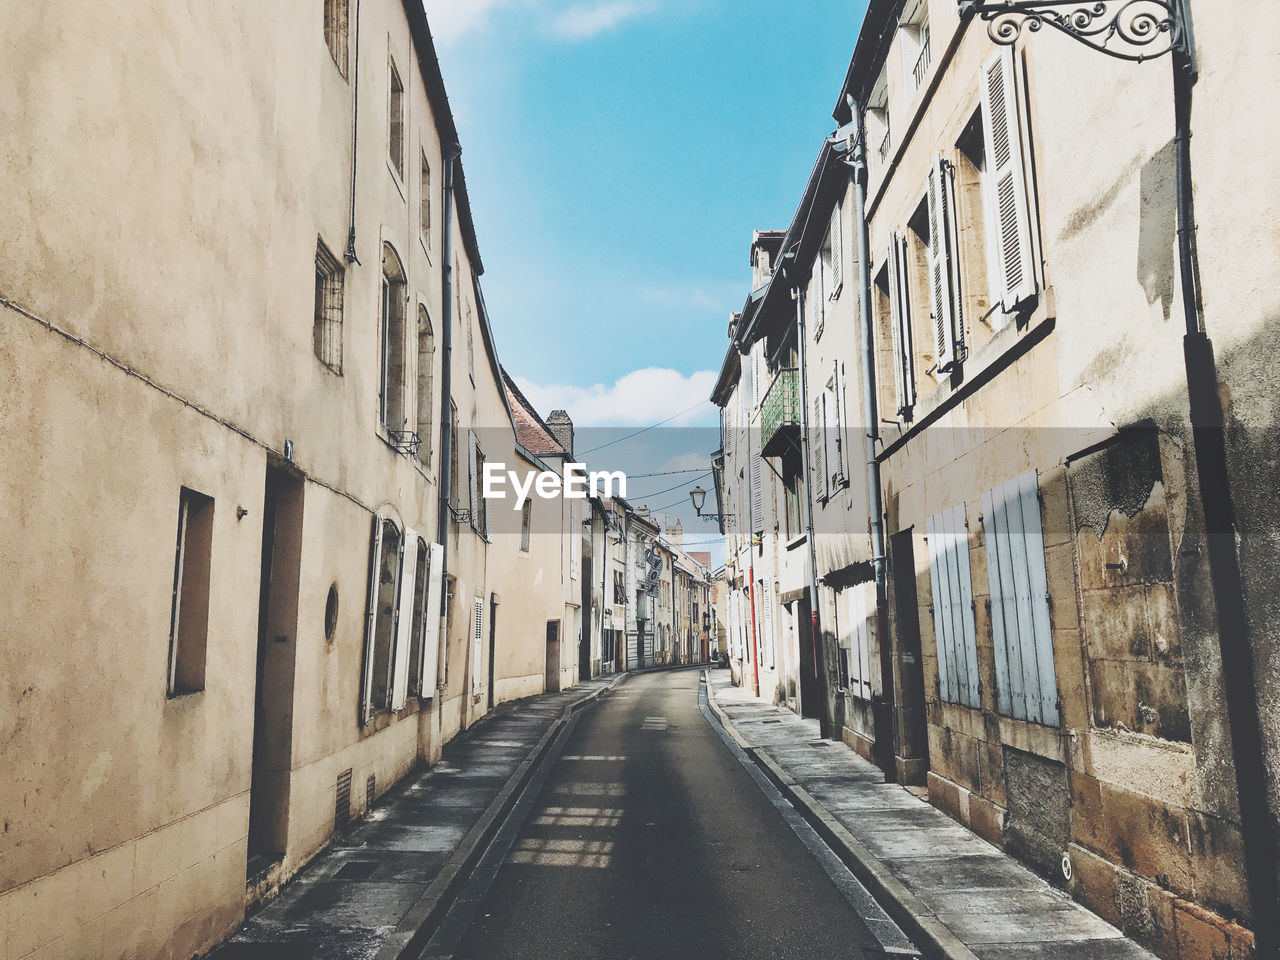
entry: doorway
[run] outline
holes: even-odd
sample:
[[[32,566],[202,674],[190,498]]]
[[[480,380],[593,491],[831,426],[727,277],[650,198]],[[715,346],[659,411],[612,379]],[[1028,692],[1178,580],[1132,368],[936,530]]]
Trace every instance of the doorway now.
[[[795,604],[799,661],[800,703],[801,716],[821,720],[823,715],[823,694],[822,683],[818,672],[817,649],[817,639],[812,628],[811,605],[806,591],[805,599],[797,600]]]
[[[894,608],[898,642],[895,656],[900,688],[895,737],[895,764],[899,783],[924,786],[929,765],[925,687],[919,623],[914,552],[913,532],[910,528],[890,536],[890,558]]]
[[[557,692],[560,688],[559,682],[560,672],[560,620],[551,620],[546,623],[546,665],[545,688],[546,692]]]
[[[263,507],[252,767],[248,836],[248,876],[254,876],[286,851],[292,754],[292,730],[301,557],[304,480],[282,462],[267,465]]]

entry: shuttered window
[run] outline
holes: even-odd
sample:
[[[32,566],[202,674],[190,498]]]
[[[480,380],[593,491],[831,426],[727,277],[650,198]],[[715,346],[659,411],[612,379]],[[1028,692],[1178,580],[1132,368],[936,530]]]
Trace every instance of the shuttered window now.
[[[871,634],[870,617],[875,605],[868,603],[867,584],[859,584],[849,588],[846,593],[850,623],[850,645],[844,652],[847,659],[847,669],[849,681],[848,689],[852,696],[866,700],[871,700],[870,641]]]
[[[824,394],[823,453],[827,478],[826,493],[828,497],[841,487],[847,485],[848,470],[845,434],[844,385],[840,361],[834,361],[831,376],[827,382]]]
[[[843,247],[841,229],[841,206],[838,202],[832,213],[829,232],[830,259],[831,273],[830,290],[826,292],[829,299],[835,299],[839,294],[842,287],[843,275]]]
[[[435,696],[438,680],[439,646],[443,584],[442,580],[444,549],[439,543],[422,543],[426,549],[425,580],[421,605],[416,607],[415,612],[419,622],[415,624],[415,634],[418,638],[418,654],[411,666],[411,691],[424,700]]]
[[[762,533],[765,528],[765,522],[763,506],[763,488],[760,459],[758,456],[751,456],[750,464],[751,504],[752,516],[752,533]]]
[[[411,646],[414,638],[415,607],[414,602],[418,576],[425,564],[425,554],[422,564],[418,564],[419,536],[413,529],[406,528],[403,535],[402,562],[394,648],[391,660],[391,687],[389,697],[389,708],[395,712],[404,707],[408,695]]]
[[[980,707],[973,601],[965,505],[959,504],[928,517],[926,524],[941,700],[976,708]]]
[[[396,523],[388,517],[375,514],[370,557],[370,570],[363,663],[363,673],[360,718],[362,724],[367,723],[375,710],[384,710],[390,707],[393,694],[393,675],[401,596],[403,537]]]
[[[959,269],[953,165],[937,156],[929,171],[927,200],[930,237],[927,260],[928,264],[932,327],[938,373],[951,370],[960,356],[963,332],[959,291]]]
[[[908,260],[907,241],[901,234],[893,233],[888,257],[890,313],[894,363],[895,396],[899,415],[907,415],[915,403],[914,345],[911,330],[911,308],[907,267]]]
[[[992,293],[1008,311],[1035,294],[1037,289],[1032,237],[1033,233],[1024,150],[1019,91],[1014,50],[1004,46],[985,62],[981,80],[983,129],[994,223],[990,224],[997,264],[994,272],[1002,287]]]
[[[811,435],[812,439],[811,448],[816,499],[826,503],[829,495],[826,465],[827,434],[826,423],[826,392],[818,392],[814,400],[814,409]]]
[[[1059,718],[1037,474],[1033,471],[1011,479],[983,494],[983,508],[999,713],[1016,718],[1056,727]]]
[[[774,604],[773,579],[769,578],[759,581],[758,587],[763,618],[763,628],[760,655],[761,663],[770,667],[774,666]]]

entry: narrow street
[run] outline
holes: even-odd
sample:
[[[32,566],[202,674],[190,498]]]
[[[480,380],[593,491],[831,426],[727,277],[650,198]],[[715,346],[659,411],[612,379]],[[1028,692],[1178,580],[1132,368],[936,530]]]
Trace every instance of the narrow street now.
[[[477,903],[464,896],[428,948],[424,956],[469,958],[716,957],[757,958],[884,957],[878,939],[699,710],[700,670],[681,670],[635,676],[581,715],[531,806],[517,836],[502,847],[503,863]]]

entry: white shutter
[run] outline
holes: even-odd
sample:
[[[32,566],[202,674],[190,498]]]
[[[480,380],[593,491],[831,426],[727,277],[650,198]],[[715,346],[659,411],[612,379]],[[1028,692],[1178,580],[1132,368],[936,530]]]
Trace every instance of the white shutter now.
[[[482,690],[481,673],[482,645],[483,633],[483,600],[482,596],[475,596],[473,603],[473,648],[472,671],[472,685],[473,693],[478,693]]]
[[[951,369],[956,359],[957,302],[953,297],[953,273],[956,265],[951,244],[951,208],[948,200],[950,193],[947,167],[941,157],[935,157],[928,176],[928,216],[930,235],[928,263],[932,325],[937,372],[942,373]]]
[[[832,425],[829,431],[831,435],[831,456],[829,466],[833,483],[831,492],[846,479],[846,459],[844,445],[844,426],[840,368],[840,360],[834,362],[833,374],[828,387],[830,393],[829,408],[829,420]]]
[[[768,662],[772,667],[774,638],[773,602],[772,577],[759,582],[762,593],[762,604],[764,625],[761,661]]]
[[[392,654],[393,668],[389,707],[393,712],[402,709],[407,699],[409,666],[412,627],[414,619],[413,602],[415,590],[417,547],[418,533],[406,527],[403,537],[398,614]]]
[[[811,435],[816,440],[810,444],[813,461],[813,479],[816,498],[820,501],[827,500],[827,482],[825,461],[826,436],[824,412],[825,393],[819,392],[814,399],[814,408]]]
[[[762,464],[758,454],[753,454],[750,463],[751,502],[752,522],[752,533],[761,533],[765,527],[763,487]]]
[[[851,635],[849,657],[849,674],[850,692],[857,697],[869,700],[871,696],[869,625],[865,585],[860,584],[849,588],[849,612],[851,623]]]
[[[582,531],[579,502],[575,500],[570,502],[570,528],[569,532],[570,544],[570,578],[576,580],[580,577],[581,563]]]
[[[992,225],[998,262],[996,273],[1004,289],[992,293],[999,296],[1006,312],[1036,293],[1031,224],[1014,51],[1004,46],[986,61],[981,75],[982,113],[986,163],[990,181],[996,222]]]
[[[360,708],[360,721],[362,725],[367,723],[372,713],[372,677],[378,579],[381,560],[382,538],[382,517],[376,514],[373,518],[367,600],[365,636],[363,662],[363,678]]]
[[[891,318],[895,364],[895,380],[898,413],[902,414],[910,410],[915,401],[914,358],[911,331],[911,311],[907,272],[906,239],[894,232],[889,254],[889,267]]]
[[[471,523],[473,527],[478,529],[479,482],[478,471],[477,443],[474,431],[468,431],[469,445],[470,500],[469,505],[471,513]]]
[[[839,428],[837,436],[837,440],[841,453],[841,479],[847,483],[849,476],[849,458],[852,454],[847,447],[849,422],[847,417],[846,396],[846,387],[843,361],[837,361],[835,365],[836,369],[836,405]]]
[[[430,543],[428,547],[428,577],[423,620],[423,631],[419,683],[420,698],[426,699],[434,696],[438,680],[439,645],[441,618],[442,580],[444,549],[440,544]]]
[[[843,268],[842,262],[843,252],[841,229],[841,207],[838,202],[832,212],[830,225],[831,289],[827,295],[833,299],[839,292],[842,286]]]

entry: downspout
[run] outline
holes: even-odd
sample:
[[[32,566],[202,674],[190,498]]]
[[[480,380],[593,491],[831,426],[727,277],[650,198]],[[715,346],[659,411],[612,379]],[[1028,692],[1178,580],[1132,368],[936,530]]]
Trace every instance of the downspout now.
[[[1203,509],[1210,579],[1218,614],[1218,630],[1241,824],[1244,863],[1248,886],[1257,958],[1271,960],[1280,957],[1280,848],[1268,806],[1266,753],[1262,738],[1255,662],[1239,558],[1225,437],[1225,421],[1213,347],[1205,328],[1199,274],[1190,145],[1193,90],[1197,77],[1189,2],[1177,0],[1178,32],[1173,51],[1177,228],[1181,288],[1185,319],[1184,352],[1196,466]]]
[[[352,147],[350,190],[349,225],[348,242],[345,257],[348,263],[359,264],[355,249],[356,237],[356,200],[357,178],[359,85],[360,18],[361,0],[356,0],[352,78],[353,92]]]
[[[451,361],[452,319],[452,247],[454,192],[454,171],[461,149],[455,144],[446,150],[443,208],[442,257],[442,298],[441,319],[442,329],[441,350],[442,358],[440,404],[440,445],[441,455],[438,461],[438,481],[439,493],[437,527],[437,540],[442,549],[441,587],[448,584],[448,535],[450,514],[452,441]],[[447,630],[441,630],[441,647],[436,663],[447,663]],[[441,703],[437,708],[437,717],[442,731],[443,711]],[[465,677],[463,696],[468,696],[469,680]],[[465,727],[467,708],[462,709],[462,722]]]
[[[792,296],[796,303],[796,319],[799,377],[799,425],[803,484],[805,491],[805,525],[808,548],[809,586],[811,612],[810,621],[810,635],[815,674],[823,699],[820,716],[820,735],[826,739],[832,736],[833,720],[825,647],[820,641],[819,622],[819,600],[817,588],[815,528],[812,484],[810,480],[810,445],[807,413],[809,408],[806,370],[805,295],[796,278],[787,277],[797,284],[792,289]],[[794,253],[789,253],[790,265],[794,263]]]
[[[869,229],[866,214],[866,193],[867,173],[864,116],[861,106],[850,96],[848,101],[855,125],[852,159],[845,161],[851,170],[854,183],[859,275],[859,326],[861,338],[865,457],[866,461],[869,523],[873,560],[876,601],[876,625],[882,688],[880,707],[874,714],[876,747],[886,779],[891,782],[897,779],[892,731],[892,697],[894,686],[892,647],[888,633],[887,600],[887,577],[880,464],[877,458],[879,431],[874,339],[871,323],[871,289]]]
[[[748,488],[747,493],[748,541],[748,594],[751,617],[751,629],[752,659],[755,697],[760,697],[759,662],[759,650],[757,633],[754,566],[754,532],[753,493],[750,482],[751,478],[752,457],[750,440],[752,431],[747,429]]]

